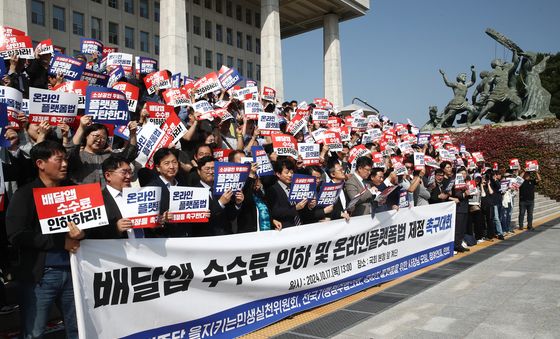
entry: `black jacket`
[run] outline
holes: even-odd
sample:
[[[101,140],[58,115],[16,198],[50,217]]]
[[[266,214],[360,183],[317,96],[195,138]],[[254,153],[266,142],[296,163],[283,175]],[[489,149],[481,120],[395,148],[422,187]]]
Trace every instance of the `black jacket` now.
[[[6,228],[9,241],[19,250],[20,263],[15,266],[15,275],[16,279],[28,282],[37,283],[42,278],[44,269],[47,252],[65,250],[65,241],[66,233],[60,233],[43,235],[41,229],[35,203],[33,196],[33,188],[40,188],[45,186],[41,180],[38,178],[17,190],[12,198],[6,213]],[[67,186],[75,184],[68,180],[64,180],[60,186]]]

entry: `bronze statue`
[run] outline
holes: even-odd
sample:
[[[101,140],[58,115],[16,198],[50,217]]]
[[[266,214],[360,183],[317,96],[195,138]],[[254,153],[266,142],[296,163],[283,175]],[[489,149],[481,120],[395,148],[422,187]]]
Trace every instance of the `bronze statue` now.
[[[471,66],[471,81],[467,82],[466,83],[467,77],[466,73],[461,73],[456,77],[457,83],[449,82],[444,71],[440,69],[439,71],[443,78],[445,85],[453,89],[454,97],[447,105],[443,113],[442,118],[438,127],[451,127],[455,120],[457,114],[467,111],[468,112],[467,123],[470,123],[475,117],[475,107],[468,103],[466,96],[469,87],[473,86],[476,80],[475,66]]]
[[[425,123],[421,128],[421,131],[428,131],[436,128],[440,125],[441,118],[438,114],[438,107],[436,106],[430,106],[429,109],[429,114],[430,120]]]
[[[521,54],[523,58],[521,65],[521,70],[526,91],[523,104],[523,108],[521,118],[526,119],[553,117],[555,115],[551,113],[549,109],[551,98],[551,94],[541,85],[540,74],[545,70],[547,61],[551,55],[547,55],[537,64],[537,54],[532,52],[525,52]]]
[[[472,103],[478,113],[486,104],[488,99],[491,87],[490,84],[490,71],[481,71],[479,75],[480,81],[473,92],[472,97]]]
[[[490,75],[489,81],[491,88],[487,101],[474,123],[478,123],[494,108],[498,105],[502,107],[502,112],[496,116],[489,117],[491,121],[500,122],[519,119],[519,113],[521,105],[521,100],[517,94],[515,86],[515,72],[519,64],[519,57],[516,51],[514,50],[511,64],[500,59],[496,59],[492,61],[491,65],[493,69]]]

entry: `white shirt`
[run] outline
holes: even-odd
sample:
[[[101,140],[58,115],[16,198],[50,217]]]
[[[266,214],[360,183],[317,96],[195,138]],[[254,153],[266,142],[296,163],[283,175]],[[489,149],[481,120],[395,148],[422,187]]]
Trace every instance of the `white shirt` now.
[[[364,179],[360,176],[356,173],[358,172],[355,172],[352,174],[356,177],[362,188],[365,188],[365,186],[363,182]]]
[[[167,187],[174,186],[178,185],[177,184],[177,182],[174,178],[174,183],[169,182],[166,178],[161,175],[159,177],[162,181]]]
[[[111,195],[115,201],[119,210],[122,214],[123,212],[126,208],[126,202],[125,198],[122,193],[122,191],[120,191],[114,188],[109,185],[106,186],[106,187],[108,191]],[[128,229],[127,231],[127,235],[129,239],[133,239],[137,237],[135,235],[133,229]]]

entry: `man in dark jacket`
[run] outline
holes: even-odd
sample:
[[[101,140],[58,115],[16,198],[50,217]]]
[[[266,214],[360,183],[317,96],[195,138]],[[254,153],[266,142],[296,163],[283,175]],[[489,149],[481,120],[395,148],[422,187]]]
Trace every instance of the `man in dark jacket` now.
[[[70,233],[42,234],[41,228],[33,195],[33,188],[67,186],[73,183],[66,180],[67,168],[66,151],[60,144],[52,141],[43,141],[33,147],[30,153],[32,161],[38,169],[38,178],[32,182],[20,188],[14,195],[6,216],[7,232],[10,242],[20,251],[20,262],[15,273],[15,277],[20,286],[21,326],[23,337],[41,338],[44,333],[51,306],[55,303],[60,307],[64,317],[66,333],[69,338],[78,338],[74,297],[70,267],[70,260],[68,252],[75,252],[79,246],[79,239],[84,238],[84,232],[79,230],[70,222]]]

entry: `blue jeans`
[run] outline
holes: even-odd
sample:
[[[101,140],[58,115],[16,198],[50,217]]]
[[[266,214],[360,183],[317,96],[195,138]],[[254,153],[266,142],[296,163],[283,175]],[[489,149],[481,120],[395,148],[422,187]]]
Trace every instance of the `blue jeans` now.
[[[503,232],[505,232],[512,231],[511,224],[511,218],[512,206],[510,203],[506,209],[506,207],[502,207],[503,215],[502,213],[501,220],[501,224]]]
[[[45,330],[46,324],[49,319],[50,308],[54,302],[64,316],[64,322],[67,338],[78,338],[78,333],[71,273],[70,269],[46,267],[42,279],[36,284],[26,282],[22,282],[20,287],[21,299],[21,307],[22,337],[26,339],[31,338],[42,338]]]
[[[494,223],[497,235],[503,235],[502,227],[501,224],[500,219],[501,219],[499,211],[499,207],[500,206],[496,205],[494,207],[493,205],[494,213]]]

